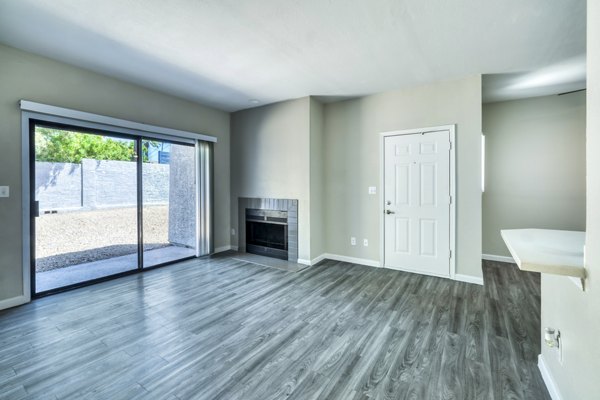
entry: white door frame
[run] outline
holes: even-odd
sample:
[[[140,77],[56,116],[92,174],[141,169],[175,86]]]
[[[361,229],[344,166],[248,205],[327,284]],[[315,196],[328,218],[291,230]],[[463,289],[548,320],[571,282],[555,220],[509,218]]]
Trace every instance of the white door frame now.
[[[450,224],[450,262],[450,279],[455,279],[456,273],[456,228],[455,224],[456,218],[456,153],[455,138],[456,124],[447,125],[414,129],[384,132],[380,132],[380,200],[380,204],[379,208],[380,214],[380,266],[385,267],[385,222],[384,218],[385,202],[385,184],[384,180],[385,164],[385,138],[391,136],[418,134],[437,131],[449,131],[450,147],[450,197],[451,195],[449,220]],[[423,272],[405,269],[405,271],[431,275]]]

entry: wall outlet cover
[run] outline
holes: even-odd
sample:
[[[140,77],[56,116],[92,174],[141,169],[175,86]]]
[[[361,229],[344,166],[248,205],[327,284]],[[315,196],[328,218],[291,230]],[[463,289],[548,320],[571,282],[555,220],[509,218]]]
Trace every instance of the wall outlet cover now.
[[[366,247],[368,247],[368,239],[364,239],[363,241],[363,245]]]
[[[351,240],[350,241],[352,246],[355,246],[356,244],[356,239],[355,237],[351,237]]]
[[[372,186],[368,188],[368,192],[371,196],[372,195],[376,194],[376,187]]]
[[[8,198],[9,196],[9,186],[0,186],[0,197],[4,198]]]

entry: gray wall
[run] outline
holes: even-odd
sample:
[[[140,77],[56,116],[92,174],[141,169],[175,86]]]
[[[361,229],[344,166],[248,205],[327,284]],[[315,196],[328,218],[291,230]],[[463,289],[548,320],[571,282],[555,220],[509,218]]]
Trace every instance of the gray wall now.
[[[0,126],[0,148],[3,152],[0,162],[0,185],[10,185],[12,197],[0,199],[0,250],[0,301],[22,295],[22,243],[21,152],[21,125],[18,101],[23,99],[150,124],[203,133],[218,137],[219,141],[215,146],[215,247],[229,246],[230,212],[230,202],[229,114],[78,68],[69,65],[0,45]]]
[[[568,278],[546,274],[542,274],[542,327],[550,326],[560,329],[563,347],[563,364],[559,363],[555,352],[547,347],[542,345],[542,355],[558,387],[563,399],[591,400],[597,399],[600,392],[600,383],[598,379],[600,368],[600,348],[597,343],[600,332],[600,156],[600,71],[600,1],[588,1],[587,46],[587,146],[587,190],[586,201],[587,205],[586,226],[586,271],[588,275],[585,293],[578,289]]]
[[[380,234],[379,195],[368,195],[368,186],[376,186],[380,191],[380,132],[452,124],[457,124],[456,138],[457,152],[457,273],[481,278],[481,148],[480,144],[481,126],[481,80],[480,75],[460,80],[433,84],[405,90],[388,92],[325,105],[325,203],[326,245],[329,253],[379,261],[380,253]],[[350,236],[358,237],[358,246],[350,246]],[[362,247],[362,238],[369,239],[369,247]]]
[[[500,229],[535,228],[574,230],[585,230],[585,92],[559,96],[549,96],[487,104],[483,105],[483,131],[486,136],[486,190],[483,197],[483,254],[511,256],[500,235]]]
[[[310,242],[310,137],[309,97],[297,99],[237,112],[231,115],[231,203],[232,225],[236,230],[236,235],[232,237],[232,242],[238,244],[237,201],[238,197],[259,198],[298,199],[298,258],[305,260],[311,259]]]
[[[324,145],[324,107],[320,102],[311,97],[310,102],[310,248],[311,260],[327,252],[326,248],[324,232],[325,228],[324,219],[324,159],[326,153]]]

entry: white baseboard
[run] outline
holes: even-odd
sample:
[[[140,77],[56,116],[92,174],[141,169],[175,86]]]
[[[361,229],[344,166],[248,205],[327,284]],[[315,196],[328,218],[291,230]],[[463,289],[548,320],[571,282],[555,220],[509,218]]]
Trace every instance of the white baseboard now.
[[[380,267],[379,261],[352,257],[327,253],[326,253],[316,258],[321,260],[326,259],[337,261],[352,263],[375,267]]]
[[[322,260],[327,259],[369,266],[374,267],[380,267],[380,262],[375,260],[364,259],[351,257],[340,255],[325,253],[318,257],[313,260],[310,265],[314,265]],[[467,275],[459,274],[455,274],[454,280],[459,281],[481,285],[485,284],[484,283],[483,278]],[[424,274],[422,272],[405,270],[407,272]],[[301,263],[300,260],[297,262]]]
[[[546,365],[542,353],[538,357],[538,368],[550,395],[553,400],[562,400],[562,396],[561,396],[555,381]]]
[[[485,260],[502,262],[511,263],[515,263],[514,259],[511,257],[506,256],[502,256],[486,254],[482,254],[482,259]]]
[[[322,261],[322,260],[326,259],[326,254],[321,254],[321,255],[311,260],[311,264],[309,265],[315,265]]]
[[[454,280],[464,282],[476,284],[480,285],[484,285],[484,281],[482,277],[477,277],[469,275],[459,274],[455,274],[454,276]]]
[[[0,310],[6,309],[24,304],[30,302],[30,298],[28,296],[22,295],[0,301]]]
[[[236,251],[238,250],[238,246],[228,245],[227,246],[223,246],[215,248],[214,253],[218,253],[227,251],[232,250]]]
[[[298,259],[296,263],[306,265],[310,266],[315,265],[326,258],[326,255],[324,254],[321,255],[311,260],[305,259]]]

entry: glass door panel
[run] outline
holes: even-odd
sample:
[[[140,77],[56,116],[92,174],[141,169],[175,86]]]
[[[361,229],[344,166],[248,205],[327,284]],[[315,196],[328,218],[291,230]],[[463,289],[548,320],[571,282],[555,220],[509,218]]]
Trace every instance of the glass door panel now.
[[[142,177],[143,261],[143,267],[147,268],[195,256],[197,243],[196,236],[196,188],[195,149],[193,145],[178,144],[155,140],[142,139]]]
[[[137,141],[133,139],[65,129],[49,126],[36,125],[33,139],[35,156],[33,161],[34,181],[32,189],[34,237],[33,242],[35,281],[35,293],[41,293],[137,269],[138,265],[138,218],[136,148]]]

